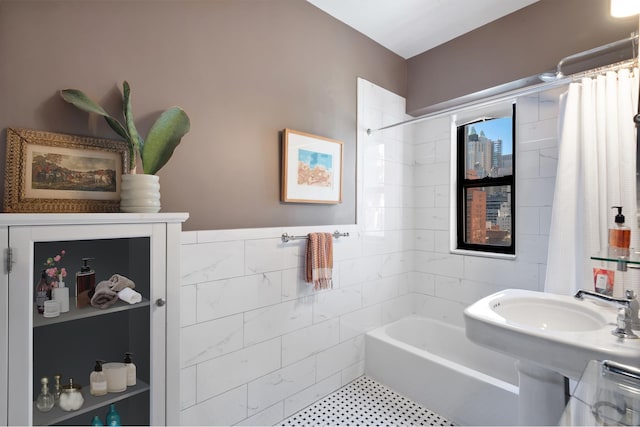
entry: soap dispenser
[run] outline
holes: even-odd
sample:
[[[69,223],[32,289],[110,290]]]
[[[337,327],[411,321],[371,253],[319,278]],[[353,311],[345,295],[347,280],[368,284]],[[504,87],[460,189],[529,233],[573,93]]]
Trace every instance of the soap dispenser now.
[[[65,313],[69,311],[69,290],[66,286],[61,273],[58,277],[58,288],[53,288],[52,293],[52,298],[58,302],[60,306],[60,313]]]
[[[96,363],[94,367],[94,371],[90,375],[90,394],[94,396],[101,396],[107,394],[107,382],[106,377],[102,369],[103,360],[96,360]]]
[[[83,264],[79,272],[76,273],[76,308],[82,308],[90,305],[91,297],[90,292],[93,292],[95,285],[95,271],[88,265],[88,261],[94,258],[82,258]]]
[[[625,226],[625,218],[622,212],[622,206],[613,206],[612,209],[617,209],[618,213],[615,217],[615,225],[609,229],[609,246],[621,255],[626,251],[627,253],[630,246],[630,239],[631,231],[629,227]]]
[[[130,352],[126,352],[125,355],[124,362],[126,369],[126,386],[136,386],[136,381],[137,372],[136,365],[132,361],[131,356],[134,354]]]

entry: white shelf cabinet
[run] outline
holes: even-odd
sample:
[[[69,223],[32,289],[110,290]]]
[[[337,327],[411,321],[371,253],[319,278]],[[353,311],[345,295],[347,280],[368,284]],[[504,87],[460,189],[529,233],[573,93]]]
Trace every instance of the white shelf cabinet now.
[[[0,285],[0,425],[90,424],[93,415],[99,415],[103,420],[110,403],[115,403],[121,413],[123,424],[179,425],[179,268],[181,223],[189,217],[186,213],[136,214],[0,214],[0,239],[4,252],[4,267]],[[131,305],[120,302],[105,310],[88,307],[75,310],[75,272],[79,269],[81,257],[95,257],[91,264],[96,272],[96,284],[116,273],[135,279],[137,290],[144,296],[141,303]],[[60,265],[66,267],[68,275],[65,281],[70,289],[70,312],[46,320],[34,308],[34,290],[46,257],[56,255],[62,248],[68,251]],[[89,394],[88,379],[95,360],[121,361],[125,351],[133,350],[138,372],[138,384],[121,393],[109,393],[105,396],[94,397]],[[42,413],[36,410],[34,403],[40,388],[40,376],[48,376],[52,387],[54,373],[60,373],[65,384],[71,376],[82,387],[85,403],[79,411],[65,412],[56,407],[50,412]]]

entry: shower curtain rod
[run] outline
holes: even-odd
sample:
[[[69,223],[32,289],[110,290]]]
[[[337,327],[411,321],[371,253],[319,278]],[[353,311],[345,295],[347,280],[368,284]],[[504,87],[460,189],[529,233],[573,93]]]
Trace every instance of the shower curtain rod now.
[[[590,56],[597,53],[604,52],[630,42],[632,43],[632,47],[635,47],[634,43],[638,40],[638,34],[634,32],[630,37],[607,44],[594,48],[575,54],[570,55],[561,59],[558,63],[556,69],[556,77],[564,77],[564,74],[562,72],[562,67],[565,62],[585,57]],[[637,57],[635,50],[634,51],[633,57]]]
[[[628,60],[584,71],[567,76],[563,75],[560,71],[556,73],[556,80],[544,82],[516,89],[480,99],[471,101],[453,106],[444,108],[438,111],[432,112],[404,121],[392,124],[375,129],[368,128],[366,131],[367,135],[371,135],[377,132],[397,127],[415,123],[425,120],[445,116],[455,111],[459,111],[471,108],[479,108],[484,107],[516,97],[529,95],[550,89],[563,86],[576,80],[606,71],[612,71],[638,64],[638,59],[635,57]],[[634,34],[628,38],[563,58],[558,64],[557,70],[561,70],[563,62],[569,59],[575,59],[580,56],[589,56],[596,52],[600,52],[606,48],[616,47],[625,42],[638,40],[638,34]]]

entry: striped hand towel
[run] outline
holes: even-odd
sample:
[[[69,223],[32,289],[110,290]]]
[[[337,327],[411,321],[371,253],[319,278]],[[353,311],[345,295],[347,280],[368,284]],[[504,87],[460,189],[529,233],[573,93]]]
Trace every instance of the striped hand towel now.
[[[306,254],[306,283],[312,283],[316,290],[321,289],[332,288],[333,248],[333,237],[331,233],[309,233],[308,238]]]

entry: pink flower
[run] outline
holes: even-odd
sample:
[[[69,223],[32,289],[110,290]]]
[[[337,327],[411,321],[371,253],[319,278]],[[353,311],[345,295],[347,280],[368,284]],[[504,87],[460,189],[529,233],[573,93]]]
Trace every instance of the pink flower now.
[[[59,276],[66,277],[67,273],[65,268],[60,268],[60,270],[58,265],[62,258],[66,252],[65,250],[61,250],[60,253],[52,257],[47,258],[44,264],[46,268],[46,272],[47,276],[53,279],[55,284],[59,278]]]

